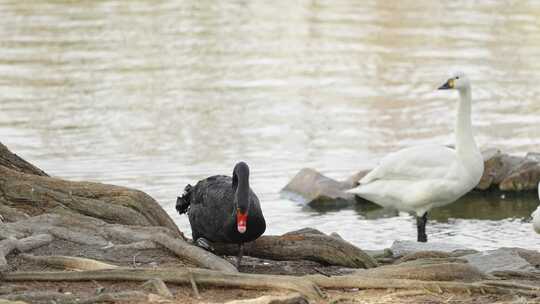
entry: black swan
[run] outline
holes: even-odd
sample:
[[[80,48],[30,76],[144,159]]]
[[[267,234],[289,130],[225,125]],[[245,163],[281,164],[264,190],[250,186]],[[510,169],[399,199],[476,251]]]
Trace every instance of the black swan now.
[[[220,175],[212,176],[199,181],[195,186],[187,185],[182,196],[177,198],[176,209],[180,214],[187,212],[192,231],[192,237],[196,244],[206,249],[210,249],[208,242],[239,244],[239,250],[237,260],[237,266],[239,266],[243,253],[243,243],[254,241],[265,232],[266,225],[258,198],[249,186],[249,167],[245,162],[240,162],[235,165],[232,177]]]

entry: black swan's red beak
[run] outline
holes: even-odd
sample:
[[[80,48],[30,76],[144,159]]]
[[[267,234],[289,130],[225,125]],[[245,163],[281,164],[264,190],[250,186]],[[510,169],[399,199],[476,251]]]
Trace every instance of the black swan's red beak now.
[[[237,229],[239,233],[245,233],[247,229],[247,212],[243,213],[239,210],[241,209],[237,209]]]

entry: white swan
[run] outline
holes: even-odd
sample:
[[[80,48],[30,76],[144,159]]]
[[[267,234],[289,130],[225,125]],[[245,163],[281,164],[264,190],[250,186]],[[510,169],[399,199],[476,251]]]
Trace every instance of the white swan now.
[[[456,137],[455,149],[442,146],[430,145],[407,148],[391,154],[382,159],[381,164],[359,181],[361,185],[347,191],[385,207],[392,207],[401,211],[415,212],[417,217],[418,242],[427,242],[427,235],[425,229],[427,218],[427,213],[431,208],[445,205],[453,202],[476,186],[480,180],[484,167],[483,159],[477,147],[472,133],[471,120],[471,87],[468,78],[462,73],[457,73],[438,89],[457,89],[460,95],[460,101],[458,106],[455,131]]]
[[[538,206],[536,210],[532,213],[532,221],[534,230],[538,233],[540,233],[540,206]],[[538,185],[538,194],[540,200],[540,182]]]

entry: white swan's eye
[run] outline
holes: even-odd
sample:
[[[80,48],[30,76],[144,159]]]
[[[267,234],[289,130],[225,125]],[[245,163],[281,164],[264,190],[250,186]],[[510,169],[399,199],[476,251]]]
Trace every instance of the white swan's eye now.
[[[456,76],[455,78],[456,80],[459,79],[459,76]]]

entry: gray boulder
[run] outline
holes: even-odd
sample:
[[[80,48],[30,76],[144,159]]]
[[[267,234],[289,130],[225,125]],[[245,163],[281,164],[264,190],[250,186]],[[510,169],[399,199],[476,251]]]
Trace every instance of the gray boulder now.
[[[472,266],[474,266],[484,273],[490,273],[496,271],[518,271],[527,272],[536,271],[534,263],[540,262],[540,253],[534,251],[517,248],[499,248],[501,249],[491,250],[463,256],[462,258],[467,260]]]
[[[523,158],[515,156],[511,156],[501,152],[499,149],[491,149],[483,150],[482,154],[484,158],[484,172],[482,177],[479,183],[476,188],[480,190],[486,190],[493,186],[496,186],[520,164],[523,160]]]
[[[529,153],[524,157],[513,156],[501,152],[500,150],[491,148],[483,151],[482,154],[484,158],[484,173],[476,189],[481,190],[486,190],[493,187],[497,187],[503,191],[517,191],[532,190],[536,189],[540,178],[540,153]]]
[[[507,176],[501,181],[499,185],[499,189],[503,191],[514,191],[533,190],[537,189],[538,184],[540,181],[540,164],[537,160],[537,153],[529,153],[517,167]]]
[[[315,206],[321,204],[347,205],[355,202],[355,198],[354,194],[346,193],[345,190],[352,188],[360,178],[360,174],[356,174],[345,181],[338,181],[328,177],[311,168],[305,168],[300,171],[294,177],[281,191],[282,195],[292,200],[297,201],[306,202],[311,206]]]

